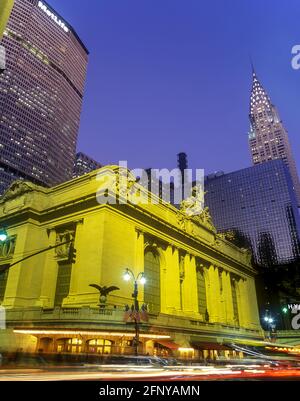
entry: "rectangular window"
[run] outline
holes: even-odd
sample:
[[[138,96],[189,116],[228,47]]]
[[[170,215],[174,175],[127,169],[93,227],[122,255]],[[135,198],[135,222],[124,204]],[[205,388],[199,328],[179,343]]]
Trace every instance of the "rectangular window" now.
[[[206,287],[205,282],[205,278],[203,273],[200,269],[198,270],[197,271],[197,279],[198,299],[198,309],[200,314],[205,318],[205,316],[207,308]]]
[[[234,280],[232,280],[231,283],[232,291],[233,309],[234,321],[236,325],[239,325],[239,320],[238,303],[237,294],[237,290],[236,285],[237,287],[237,282]]]
[[[70,286],[70,281],[71,277],[72,265],[70,264],[59,264],[58,269],[57,281],[54,306],[61,306],[63,302],[64,298],[68,297]]]
[[[0,303],[2,303],[4,299],[7,282],[8,274],[9,269],[1,267],[0,274]]]

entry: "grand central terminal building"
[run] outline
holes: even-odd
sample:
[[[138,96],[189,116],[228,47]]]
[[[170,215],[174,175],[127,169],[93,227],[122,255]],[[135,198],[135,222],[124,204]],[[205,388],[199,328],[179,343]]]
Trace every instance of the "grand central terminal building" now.
[[[207,358],[240,356],[231,345],[241,345],[263,340],[263,332],[260,326],[254,278],[255,272],[251,265],[251,255],[248,250],[238,248],[215,231],[207,210],[196,216],[188,216],[185,211],[160,200],[155,205],[135,200],[149,198],[149,192],[136,183],[134,192],[129,184],[123,192],[117,184],[115,193],[104,184],[108,178],[115,177],[118,183],[120,172],[118,166],[106,166],[101,169],[49,189],[26,182],[18,181],[12,184],[0,201],[0,226],[7,231],[7,239],[0,244],[0,293],[1,315],[5,325],[0,332],[0,352],[16,349],[26,352],[103,354],[133,354],[134,342],[138,340],[138,353],[146,355],[171,355],[184,358]],[[135,288],[140,310],[133,309],[133,297]],[[133,273],[132,280],[123,280],[127,268]],[[134,289],[134,277],[145,278],[146,282],[138,280]],[[102,201],[115,198],[118,202]],[[125,197],[129,202],[120,202]]]

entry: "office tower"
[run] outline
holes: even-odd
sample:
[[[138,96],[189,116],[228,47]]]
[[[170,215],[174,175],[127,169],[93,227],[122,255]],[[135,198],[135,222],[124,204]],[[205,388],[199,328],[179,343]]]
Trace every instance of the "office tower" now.
[[[291,177],[288,169],[283,160],[278,159],[227,174],[211,175],[206,177],[205,182],[205,203],[209,208],[216,228],[220,231],[234,231],[239,237],[243,236],[245,241],[251,242],[256,262],[264,266],[288,263],[294,260],[299,256],[300,220],[298,213],[297,204]]]
[[[284,160],[290,171],[297,200],[298,207],[300,205],[300,185],[295,162],[292,153],[287,131],[284,126],[279,116],[277,109],[272,103],[267,93],[258,79],[253,69],[253,79],[250,102],[250,126],[249,141],[253,164],[255,165],[280,158]]]
[[[0,77],[0,194],[15,178],[26,179],[48,187],[67,180],[72,177],[84,87],[88,58],[88,51],[72,27],[45,2],[34,0],[16,0],[1,43],[6,49],[6,70]]]
[[[88,173],[94,170],[98,169],[102,167],[101,164],[96,161],[84,153],[82,152],[77,152],[74,164],[73,178],[78,177]]]

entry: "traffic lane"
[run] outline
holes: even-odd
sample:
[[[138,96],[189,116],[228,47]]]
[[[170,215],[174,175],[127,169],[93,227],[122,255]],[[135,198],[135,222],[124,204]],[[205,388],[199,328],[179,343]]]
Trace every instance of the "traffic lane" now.
[[[54,372],[26,370],[16,372],[0,371],[0,381],[65,381],[69,380],[80,381],[144,381],[205,381],[244,380],[300,380],[300,369],[280,369],[264,370],[258,369],[247,371],[248,370],[233,371],[229,369],[220,371],[216,370],[208,372],[203,371],[201,372],[193,371],[189,372],[173,371],[168,372],[164,371],[148,372],[113,372],[78,372],[78,370],[61,372],[61,370]]]

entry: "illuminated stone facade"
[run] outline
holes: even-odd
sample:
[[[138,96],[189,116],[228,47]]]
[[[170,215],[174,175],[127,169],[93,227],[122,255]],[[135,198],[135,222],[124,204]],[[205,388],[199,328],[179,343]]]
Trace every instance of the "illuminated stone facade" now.
[[[144,286],[139,284],[138,301],[147,305],[149,320],[140,322],[140,343],[139,352],[164,355],[170,354],[196,358],[230,343],[245,343],[262,339],[262,332],[260,328],[254,280],[255,273],[250,264],[250,255],[248,251],[237,248],[217,234],[207,215],[190,217],[171,205],[160,202],[156,205],[136,202],[137,198],[146,199],[150,193],[138,184],[126,192],[118,191],[118,201],[128,196],[128,204],[99,204],[95,198],[104,199],[112,195],[105,187],[105,180],[109,177],[119,177],[118,167],[108,166],[50,189],[39,187],[29,183],[17,182],[6,192],[0,204],[0,225],[6,226],[9,236],[8,243],[0,249],[0,302],[6,311],[7,329],[16,331],[14,337],[27,334],[28,341],[35,342],[35,349],[46,352],[132,353],[132,340],[134,336],[134,324],[124,322],[124,306],[132,304],[133,282],[125,282],[122,275],[127,267],[137,274],[143,271],[147,280]],[[89,285],[116,286],[120,289],[108,294],[105,306],[99,308],[99,292]],[[7,268],[12,264],[34,252],[50,247],[56,247]],[[72,239],[76,250],[75,262],[70,261]],[[101,180],[95,178],[101,172]]]

